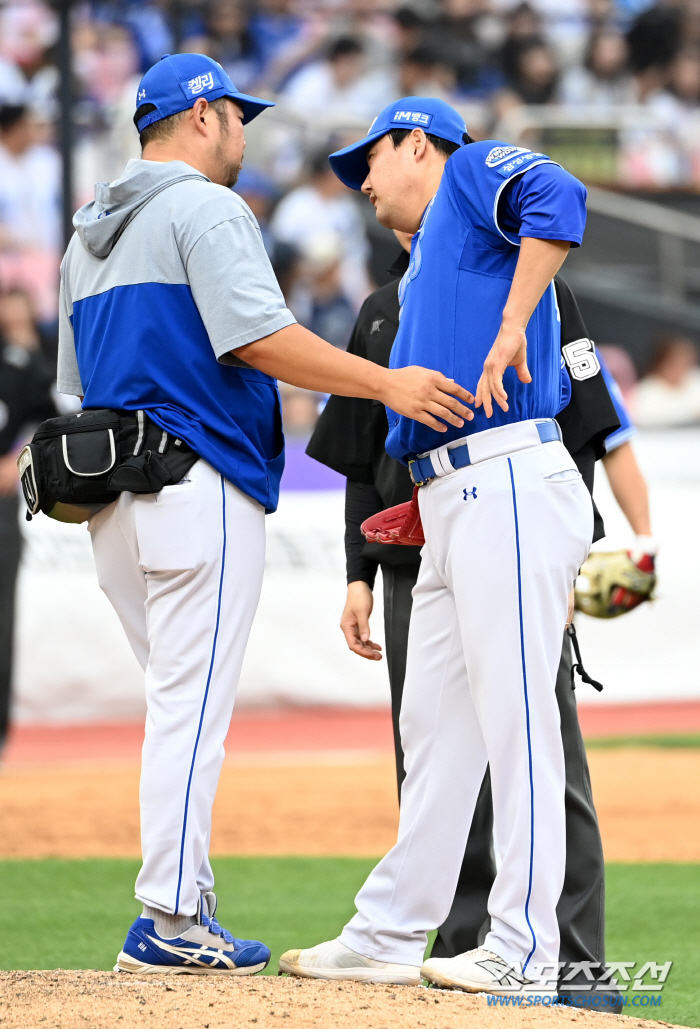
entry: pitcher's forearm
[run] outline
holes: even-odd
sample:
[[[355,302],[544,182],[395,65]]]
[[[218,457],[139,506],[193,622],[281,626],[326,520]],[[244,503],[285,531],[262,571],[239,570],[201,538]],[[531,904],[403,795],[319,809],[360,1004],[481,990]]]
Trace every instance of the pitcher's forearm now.
[[[521,242],[520,253],[508,298],[503,313],[502,322],[505,327],[516,329],[525,329],[536,307],[550,283],[561,267],[570,249],[569,241],[545,240],[528,237],[522,237]]]
[[[310,390],[383,401],[387,383],[387,369],[335,348],[299,324],[294,324],[236,350],[235,354],[257,369],[292,385]]]

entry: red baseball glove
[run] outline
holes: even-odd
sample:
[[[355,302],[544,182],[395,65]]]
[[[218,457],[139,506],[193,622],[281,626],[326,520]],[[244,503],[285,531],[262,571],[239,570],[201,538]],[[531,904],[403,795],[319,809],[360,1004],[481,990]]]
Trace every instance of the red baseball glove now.
[[[380,512],[363,522],[361,526],[361,531],[368,541],[388,544],[412,546],[423,546],[425,542],[418,504],[418,487],[415,487],[411,501],[398,505]]]

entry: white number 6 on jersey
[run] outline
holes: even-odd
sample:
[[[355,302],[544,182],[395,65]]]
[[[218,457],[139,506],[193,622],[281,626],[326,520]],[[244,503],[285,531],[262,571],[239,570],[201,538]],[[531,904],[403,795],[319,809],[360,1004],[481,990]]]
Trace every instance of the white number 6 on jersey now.
[[[572,377],[578,381],[583,381],[596,375],[600,370],[600,364],[596,355],[593,341],[587,338],[582,338],[562,346],[562,352]]]

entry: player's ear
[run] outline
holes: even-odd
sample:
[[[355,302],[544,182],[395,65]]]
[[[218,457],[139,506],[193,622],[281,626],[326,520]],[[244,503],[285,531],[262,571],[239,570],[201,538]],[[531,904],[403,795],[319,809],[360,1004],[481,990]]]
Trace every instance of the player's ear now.
[[[413,128],[411,136],[411,141],[414,151],[414,157],[419,158],[423,156],[427,147],[428,141],[425,132],[419,128]]]
[[[192,114],[193,123],[196,130],[203,133],[207,131],[207,116],[215,112],[208,112],[209,104],[205,98],[199,97],[191,110]]]

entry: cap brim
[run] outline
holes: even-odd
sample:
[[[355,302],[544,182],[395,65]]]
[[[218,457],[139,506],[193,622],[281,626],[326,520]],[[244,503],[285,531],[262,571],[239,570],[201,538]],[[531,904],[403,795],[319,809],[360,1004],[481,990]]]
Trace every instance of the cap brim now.
[[[340,150],[330,155],[329,160],[332,168],[337,177],[349,188],[360,191],[369,171],[369,167],[366,156],[367,150],[372,143],[392,130],[383,127],[381,130],[371,133],[367,137]]]
[[[265,109],[276,106],[275,102],[251,96],[241,93],[225,93],[228,96],[240,105],[244,113],[243,124],[247,124],[260,114]]]

